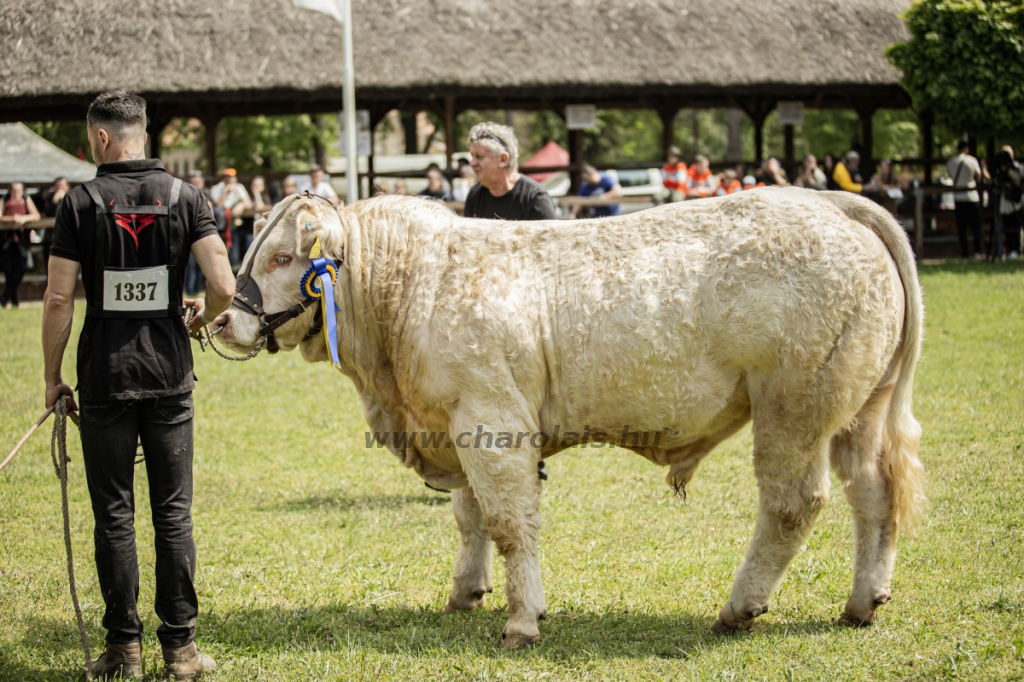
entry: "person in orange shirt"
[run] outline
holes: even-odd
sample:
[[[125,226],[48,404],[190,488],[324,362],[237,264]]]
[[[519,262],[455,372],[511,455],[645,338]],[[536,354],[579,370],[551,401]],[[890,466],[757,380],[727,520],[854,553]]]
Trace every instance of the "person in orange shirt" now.
[[[668,151],[666,163],[662,168],[664,189],[655,199],[658,204],[670,203],[684,200],[688,185],[687,165],[681,159],[682,155],[681,150],[675,146],[671,146]]]
[[[689,168],[687,184],[687,192],[690,197],[706,197],[712,195],[717,188],[717,179],[710,169],[710,163],[707,157],[702,155],[698,155],[694,163]]]
[[[742,185],[734,170],[730,169],[722,173],[718,186],[715,192],[715,196],[724,196],[742,190]]]

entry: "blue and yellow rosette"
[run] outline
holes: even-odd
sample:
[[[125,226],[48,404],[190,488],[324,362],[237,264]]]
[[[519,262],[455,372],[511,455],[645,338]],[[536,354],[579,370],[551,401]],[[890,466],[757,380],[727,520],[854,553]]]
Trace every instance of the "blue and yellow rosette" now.
[[[333,366],[337,368],[341,367],[337,352],[337,322],[335,312],[336,308],[334,300],[334,285],[337,280],[337,269],[335,264],[321,256],[321,243],[318,235],[310,253],[312,263],[300,280],[300,285],[303,296],[310,300],[319,300],[321,305],[321,311],[324,324],[324,336],[326,348]]]

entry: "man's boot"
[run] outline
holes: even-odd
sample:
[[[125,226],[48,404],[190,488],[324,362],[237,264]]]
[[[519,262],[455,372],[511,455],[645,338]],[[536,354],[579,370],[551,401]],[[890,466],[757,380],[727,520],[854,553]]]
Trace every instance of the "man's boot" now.
[[[115,678],[128,679],[142,678],[141,651],[141,642],[118,644],[107,642],[105,651],[99,657],[88,664],[87,669],[90,674],[101,679],[111,679]]]
[[[215,670],[217,666],[216,661],[211,657],[200,652],[194,641],[182,647],[162,647],[165,664],[164,677],[175,680],[195,680],[204,672],[209,672]]]

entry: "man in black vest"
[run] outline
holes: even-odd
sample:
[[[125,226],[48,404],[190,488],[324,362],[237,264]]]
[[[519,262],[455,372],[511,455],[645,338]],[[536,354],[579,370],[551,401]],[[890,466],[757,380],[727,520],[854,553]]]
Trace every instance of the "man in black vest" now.
[[[83,456],[95,521],[95,558],[105,607],[106,651],[88,667],[95,676],[141,677],[141,642],[143,627],[137,611],[139,579],[134,530],[134,462],[137,443],[141,441],[149,484],[156,546],[156,613],[162,622],[156,633],[162,645],[166,674],[185,681],[215,667],[213,659],[199,652],[194,642],[198,603],[193,581],[196,555],[191,521],[193,436],[193,364],[181,293],[187,261],[191,252],[209,282],[206,300],[183,301],[196,307],[196,329],[229,307],[234,291],[233,275],[208,204],[198,189],[167,174],[159,159],[145,159],[146,127],[145,101],[133,94],[118,90],[98,96],[87,113],[87,131],[98,172],[96,179],[67,193],[57,212],[42,323],[47,408],[63,395],[71,396],[70,409],[76,409],[72,389],[61,377],[62,357],[70,335],[76,282],[81,271],[87,298],[86,318],[79,341],[77,370]]]

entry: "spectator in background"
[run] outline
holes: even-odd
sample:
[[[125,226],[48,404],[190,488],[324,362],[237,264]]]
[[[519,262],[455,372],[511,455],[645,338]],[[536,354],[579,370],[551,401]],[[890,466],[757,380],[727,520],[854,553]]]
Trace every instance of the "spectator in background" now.
[[[962,256],[965,260],[969,257],[967,232],[972,234],[974,247],[973,258],[977,260],[985,260],[982,218],[977,182],[984,177],[978,159],[969,154],[969,143],[964,139],[958,145],[957,154],[947,161],[947,171],[953,182],[956,221]]]
[[[253,228],[256,217],[260,214],[272,208],[273,202],[266,187],[265,179],[257,174],[250,183],[249,206],[255,215],[238,217],[235,221],[237,227],[232,244],[232,250],[229,254],[233,263],[238,263],[243,260],[254,239]]]
[[[1009,260],[1018,260],[1021,248],[1022,213],[1024,213],[1024,167],[1014,160],[1012,147],[1005,146],[995,158],[995,176],[994,180],[999,192],[999,216],[1006,242],[1006,248]]]
[[[409,194],[408,186],[405,180],[399,177],[395,182],[393,193],[400,196],[405,196]]]
[[[772,156],[765,160],[761,168],[756,175],[763,185],[784,187],[791,186],[785,174],[778,159]]]
[[[442,188],[445,194],[450,197],[452,196],[452,188],[450,183],[445,175],[443,170],[437,163],[431,162],[427,167],[426,172],[429,176],[430,171],[435,171],[441,175],[441,180]]]
[[[390,188],[387,182],[381,179],[375,179],[370,192],[371,197],[386,195],[390,193]]]
[[[419,196],[425,196],[440,201],[445,201],[449,200],[450,196],[444,187],[444,177],[439,168],[435,164],[431,164],[435,167],[428,167],[426,174],[428,184],[426,188],[419,192]]]
[[[816,157],[812,154],[809,154],[804,157],[801,168],[801,172],[794,184],[799,187],[818,190],[826,190],[828,182],[824,172],[818,166]]]
[[[31,198],[25,195],[23,183],[16,182],[11,184],[6,198],[0,202],[0,220],[5,224],[1,227],[8,228],[13,225],[16,229],[5,229],[0,232],[0,256],[5,276],[5,288],[0,300],[0,308],[19,307],[18,288],[28,268],[30,244],[29,231],[23,228],[24,223],[40,220],[40,215]]]
[[[205,186],[205,180],[202,171],[194,170],[189,172],[187,182],[203,192],[209,202],[209,191]],[[212,202],[210,202],[210,205],[212,209]]]
[[[255,212],[260,213],[270,209],[275,202],[272,199],[267,188],[264,177],[257,174],[250,183],[251,203],[252,207]]]
[[[763,182],[759,182],[755,176],[751,175],[746,175],[742,181],[742,190],[749,190],[765,186]]]
[[[282,189],[283,195],[282,200],[297,193],[297,182],[289,175],[282,181]]]
[[[618,181],[609,174],[599,172],[591,164],[584,164],[581,176],[582,182],[578,192],[578,196],[610,199],[622,196],[622,189]],[[616,216],[621,214],[621,204],[615,204],[607,206],[596,206],[592,207],[591,215],[596,218]],[[580,214],[580,205],[571,205],[570,210],[570,217],[576,217]]]
[[[892,161],[884,158],[878,165],[878,169],[873,175],[869,184],[864,187],[866,191],[878,192],[878,202],[891,213],[895,216],[897,209],[897,201],[903,198],[902,190],[898,176],[894,172]]]
[[[704,197],[711,196],[717,188],[717,179],[712,172],[710,168],[710,160],[705,156],[701,155],[697,155],[694,162],[689,168],[687,175],[687,194],[692,197]]]
[[[470,190],[476,183],[476,176],[468,162],[464,163],[465,159],[460,159],[459,166],[459,170],[460,176],[454,180],[453,195],[453,200],[458,201],[465,202]]]
[[[859,169],[860,155],[856,152],[851,150],[846,155],[843,160],[836,163],[832,176],[833,180],[839,189],[858,194],[863,194],[864,182]]]
[[[723,196],[734,193],[742,189],[742,184],[738,178],[736,171],[732,169],[728,169],[721,174],[720,180],[715,192],[715,196]]]
[[[315,194],[324,198],[334,205],[338,205],[340,199],[330,182],[325,179],[325,175],[323,169],[318,165],[313,165],[310,170],[310,191]],[[355,198],[349,198],[349,203],[355,201]]]
[[[669,147],[666,157],[666,162],[662,170],[664,190],[654,198],[656,204],[672,203],[684,200],[689,180],[686,164],[682,160],[682,151],[675,145]]]
[[[70,188],[67,178],[62,176],[56,179],[51,190],[42,201],[42,214],[49,218],[54,218],[61,201]],[[52,230],[46,229],[40,230],[40,235],[43,251],[43,255],[44,267],[48,270],[48,265],[50,249],[52,245]]]
[[[833,177],[836,164],[836,159],[834,154],[828,151],[823,158],[822,163],[822,168],[826,178],[826,189],[836,191],[840,189],[839,185],[835,181]]]
[[[471,159],[470,164],[478,182],[469,191],[463,213],[467,217],[510,220],[539,220],[556,218],[554,203],[549,195],[540,184],[518,171],[518,141],[512,128],[492,122],[484,122],[473,126],[468,136]]]
[[[251,201],[244,185],[238,182],[237,173],[234,168],[226,168],[222,173],[222,181],[210,189],[210,198],[214,207],[214,216],[223,239],[229,251],[229,259],[233,265],[239,262],[239,240],[235,234],[241,226],[243,219],[242,214],[246,209],[251,208]]]
[[[60,203],[70,188],[67,178],[62,176],[55,180],[50,192],[44,197],[42,204],[42,214],[48,217],[55,217]]]

